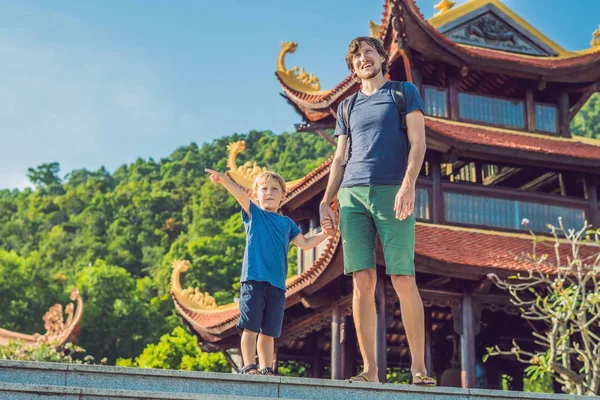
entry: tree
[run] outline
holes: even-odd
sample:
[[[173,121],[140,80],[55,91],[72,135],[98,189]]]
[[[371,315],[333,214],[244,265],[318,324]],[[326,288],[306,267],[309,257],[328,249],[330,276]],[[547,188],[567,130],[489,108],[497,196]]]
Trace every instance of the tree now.
[[[190,335],[181,327],[176,327],[171,334],[166,334],[161,337],[159,343],[155,344],[149,344],[140,355],[133,361],[130,359],[119,359],[116,365],[125,366],[133,366],[145,368],[174,369],[197,371],[222,372],[231,372],[231,368],[228,364],[223,354],[219,353],[208,353],[201,351],[197,345],[195,336]]]
[[[58,175],[60,171],[59,163],[55,162],[50,163],[46,163],[42,164],[35,168],[29,168],[28,170],[27,177],[29,178],[30,182],[39,187],[48,187],[54,184],[60,184],[61,180]]]
[[[82,347],[67,343],[61,346],[54,343],[42,343],[33,347],[25,345],[21,342],[10,342],[4,346],[0,346],[0,359],[12,360],[29,361],[56,362],[61,363],[84,364],[92,364],[95,359],[89,355],[85,355],[85,351]],[[105,360],[101,360],[101,363],[105,363]]]
[[[600,139],[600,93],[594,93],[573,119],[571,123],[571,129],[574,135],[575,135]]]
[[[527,275],[518,275],[503,279],[494,274],[489,276],[497,286],[509,292],[511,296],[511,302],[520,308],[522,317],[534,323],[541,322],[547,326],[545,330],[532,333],[539,350],[525,351],[513,340],[513,348],[509,351],[502,350],[498,346],[487,349],[488,355],[513,355],[522,363],[529,364],[525,371],[532,380],[550,375],[563,386],[563,391],[571,394],[586,395],[600,395],[600,302],[600,253],[597,248],[600,243],[600,229],[588,232],[588,227],[583,227],[580,231],[566,230],[559,218],[559,227],[550,226],[555,239],[553,256],[546,254],[538,254],[537,249],[541,245],[534,239],[534,253],[525,257],[532,267]],[[552,273],[548,272],[548,266],[552,266]],[[565,239],[559,239],[559,235],[564,235]]]

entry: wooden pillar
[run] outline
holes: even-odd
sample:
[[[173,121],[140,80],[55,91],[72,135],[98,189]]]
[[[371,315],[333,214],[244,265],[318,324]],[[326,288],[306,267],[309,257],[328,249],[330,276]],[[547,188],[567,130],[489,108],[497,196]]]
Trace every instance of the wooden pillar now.
[[[526,127],[528,131],[536,131],[536,116],[534,98],[534,94],[532,89],[526,89],[526,100],[525,104],[526,120]]]
[[[304,271],[304,263],[305,251],[299,248],[297,250],[297,260],[298,264],[297,267],[297,271],[298,275],[302,274]],[[305,223],[306,222],[302,221],[298,224],[303,233],[305,232],[304,227],[305,227]]]
[[[334,306],[332,309],[331,336],[331,380],[340,379],[341,372],[340,368],[341,364],[340,343],[340,311],[338,306]]]
[[[450,115],[450,119],[455,120],[460,120],[459,114],[458,91],[458,82],[456,77],[450,75],[449,80],[449,89]]]
[[[376,319],[376,335],[375,340],[376,360],[378,368],[378,374],[380,382],[385,382],[387,366],[387,353],[386,334],[387,330],[386,311],[385,281],[383,276],[378,276],[375,294],[376,310],[377,314]]]
[[[586,190],[590,206],[588,218],[588,223],[591,224],[595,228],[600,228],[600,216],[598,210],[599,203],[598,200],[598,184],[589,176],[587,176],[585,181],[586,183]]]
[[[274,352],[273,357],[273,365],[272,367],[276,376],[278,373],[278,363],[279,355],[278,357],[279,350],[277,344],[275,344]]]
[[[319,332],[313,332],[310,336],[310,344],[312,348],[312,355],[310,363],[310,378],[323,378],[323,361],[321,357],[321,351],[319,348]]]
[[[312,349],[311,372],[310,376],[313,378],[323,378],[323,374],[322,370],[323,365],[322,361],[321,354],[319,347],[319,332],[312,332],[310,341]]]
[[[356,372],[357,366],[356,362],[357,356],[357,341],[355,329],[354,322],[352,317],[348,316],[345,320],[344,339],[345,368],[343,373],[344,379],[352,376],[356,375],[357,371]]]
[[[347,319],[348,319],[345,315],[341,315],[340,318],[340,360],[339,373],[340,379],[345,379],[346,377],[345,375],[347,359],[347,352],[346,350],[347,346],[346,329]]]
[[[424,308],[425,326],[424,336],[425,342],[425,363],[428,375],[432,376],[433,372],[432,344],[432,323],[431,312],[428,308]]]
[[[570,138],[571,136],[570,128],[569,123],[570,123],[569,118],[569,96],[567,92],[564,91],[560,93],[559,100],[558,108],[559,118],[559,132],[560,136]]]
[[[472,295],[470,292],[465,292],[463,295],[461,307],[461,319],[462,323],[461,332],[461,382],[463,388],[475,388],[476,381],[475,374],[475,332],[474,311]]]
[[[443,197],[441,185],[441,159],[439,153],[433,151],[430,159],[433,184],[432,191],[432,198],[430,202],[431,206],[431,212],[432,222],[435,224],[439,224],[443,223]]]
[[[310,218],[310,236],[312,236],[316,234],[316,230],[319,225],[319,221],[317,216],[314,216]],[[317,246],[312,249],[307,251],[306,254],[309,255],[310,259],[310,265],[313,265],[317,258]]]

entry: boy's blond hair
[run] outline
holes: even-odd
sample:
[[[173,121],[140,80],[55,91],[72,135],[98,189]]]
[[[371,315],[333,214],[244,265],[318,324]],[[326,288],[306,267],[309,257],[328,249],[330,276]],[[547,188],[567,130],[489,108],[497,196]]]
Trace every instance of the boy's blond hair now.
[[[257,176],[254,181],[252,189],[252,193],[256,193],[260,185],[267,181],[272,180],[276,182],[280,186],[282,193],[286,193],[286,182],[284,178],[280,175],[274,172],[270,171],[265,171]]]

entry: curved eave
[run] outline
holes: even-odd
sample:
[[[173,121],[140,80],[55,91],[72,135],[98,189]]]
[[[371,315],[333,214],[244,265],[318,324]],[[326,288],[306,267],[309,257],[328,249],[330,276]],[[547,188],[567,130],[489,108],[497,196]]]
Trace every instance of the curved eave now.
[[[576,137],[566,138],[552,136],[479,125],[426,116],[425,121],[428,139],[445,142],[451,147],[470,152],[477,151],[494,155],[508,156],[517,159],[527,160],[534,155],[545,158],[554,164],[561,161],[568,165],[575,165],[585,168],[600,168],[600,140]]]
[[[176,308],[178,312],[196,331],[206,342],[215,342],[224,337],[234,328],[239,317],[239,309],[231,307],[226,311],[215,313],[211,313],[195,312],[188,309],[178,301],[175,295],[171,293]],[[326,247],[320,256],[310,268],[302,274],[292,278],[289,278],[286,282],[286,299],[288,299],[316,281],[321,275],[329,264],[335,253],[340,243],[340,237],[339,232],[329,239]],[[286,308],[291,305],[287,303]]]
[[[71,300],[77,303],[76,307],[71,303],[66,307],[73,307],[74,313],[68,314],[67,320],[62,328],[57,331],[47,332],[42,335],[37,333],[32,335],[12,331],[0,328],[0,346],[6,345],[10,342],[22,342],[27,347],[34,347],[42,343],[47,343],[57,345],[62,345],[73,335],[81,320],[83,312],[83,302],[76,288],[71,293]],[[53,307],[61,306],[58,304]],[[61,314],[61,318],[65,317]]]
[[[328,91],[320,93],[309,93],[300,91],[290,86],[276,72],[275,74],[283,90],[287,97],[302,110],[310,121],[318,121],[330,116],[335,115],[335,104],[339,102],[354,90],[358,90],[358,83],[349,75],[334,88]]]
[[[553,57],[538,57],[460,44],[454,42],[441,33],[429,22],[424,19],[414,0],[400,0],[405,6],[406,33],[408,45],[422,53],[458,66],[465,64],[472,66],[486,67],[503,70],[507,73],[512,73],[518,75],[529,74],[533,76],[543,75],[549,80],[574,83],[583,82],[593,82],[600,79],[600,47],[576,53],[570,53]],[[421,40],[428,37],[428,41]]]
[[[429,21],[425,20],[414,0],[397,0],[403,8],[407,41],[407,45],[432,59],[436,59],[458,67],[465,65],[487,69],[502,70],[505,74],[539,79],[542,75],[548,81],[571,83],[591,83],[600,80],[600,46],[577,52],[567,52],[536,30],[536,34],[560,54],[554,57],[539,57],[455,43],[440,32],[433,24],[439,26],[435,19]],[[321,120],[332,114],[331,107],[360,87],[349,75],[331,90],[320,92],[303,92],[288,84],[275,73],[285,93],[304,113],[307,119],[314,122]],[[392,21],[393,0],[385,0],[380,32],[380,37],[384,42],[392,57],[393,62],[404,62],[398,55],[398,47],[388,36],[393,34]]]
[[[440,225],[418,222],[415,229],[415,255],[417,262],[417,270],[424,269],[427,273],[442,274],[456,272],[456,268],[475,276],[484,276],[491,272],[505,275],[517,272],[527,272],[534,266],[518,256],[532,252],[534,239],[529,234],[511,233],[497,231]],[[184,307],[174,298],[176,308],[180,314],[207,343],[216,342],[230,335],[234,328],[240,311],[234,310],[208,316],[191,312]],[[330,264],[339,245],[340,237],[338,232],[330,241],[326,250],[310,269],[301,275],[287,281],[286,300],[314,284]],[[548,254],[549,265],[539,266],[540,272],[552,274],[555,270],[553,266],[554,262],[555,243],[553,238],[537,237],[538,254]],[[579,250],[582,257],[591,257],[598,253],[598,245],[582,245]],[[571,246],[562,240],[558,251],[563,260],[570,255]],[[294,304],[287,302],[286,308]]]

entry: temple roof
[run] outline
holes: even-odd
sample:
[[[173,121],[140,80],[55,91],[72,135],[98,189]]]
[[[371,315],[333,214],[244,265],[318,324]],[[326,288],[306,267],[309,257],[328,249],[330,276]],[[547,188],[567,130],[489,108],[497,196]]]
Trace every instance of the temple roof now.
[[[427,22],[413,0],[385,0],[382,22],[377,31],[390,53],[392,62],[403,62],[403,56],[408,54],[402,47],[412,48],[423,54],[429,59],[438,59],[456,67],[469,66],[496,70],[504,74],[540,79],[548,81],[592,84],[600,79],[600,45],[595,44],[600,39],[592,39],[592,48],[573,52],[567,51],[538,31],[497,0],[473,0],[435,16]],[[283,61],[286,55],[296,50],[297,43],[287,42],[282,44],[276,75],[286,96],[298,107],[309,121],[320,121],[335,115],[335,109],[341,100],[358,89],[358,83],[349,75],[332,89],[322,90],[317,78],[313,74],[297,73],[297,66],[287,70]],[[506,41],[525,48],[527,43],[531,48],[540,49],[537,53],[532,50],[527,54],[488,47],[472,42],[458,43],[452,33],[465,24],[476,25],[477,18],[493,18],[504,18],[501,23],[510,27],[512,36]],[[484,23],[483,31],[473,28],[475,37],[495,33],[486,32]],[[394,15],[400,14],[404,23],[393,26]],[[402,45],[389,38],[393,37],[404,37]],[[450,31],[442,33],[448,26]],[[395,28],[404,30],[398,33]]]
[[[69,296],[72,301],[76,301],[77,305],[70,303],[63,309],[67,316],[66,321],[64,318],[62,304],[56,304],[50,308],[43,317],[46,333],[42,334],[36,333],[32,335],[12,331],[0,328],[0,346],[6,345],[10,342],[21,342],[27,347],[34,347],[43,343],[58,345],[65,343],[74,333],[81,319],[83,311],[83,302],[78,290],[74,289]]]
[[[545,159],[557,163],[563,160],[565,164],[576,165],[583,167],[589,167],[600,168],[600,140],[575,136],[571,138],[558,137],[467,123],[426,116],[425,121],[428,139],[443,142],[445,146],[461,149],[470,152],[476,151],[501,156],[503,150],[511,150],[503,155],[507,156],[519,150],[524,155],[523,159]],[[429,146],[433,148],[438,146]]]
[[[457,227],[418,222],[416,226],[415,251],[418,272],[420,264],[426,264],[430,273],[432,268],[439,273],[463,270],[475,276],[483,277],[492,272],[506,275],[515,272],[528,272],[533,266],[522,259],[522,255],[533,252],[533,238],[530,234],[511,233],[489,230]],[[186,304],[193,289],[188,289],[185,294],[178,285],[179,272],[174,277],[171,294],[178,312],[207,342],[214,342],[228,335],[226,332],[234,327],[239,317],[238,303],[234,303],[210,309],[193,308]],[[325,249],[313,266],[300,275],[287,280],[286,309],[294,304],[290,299],[319,279],[332,264],[340,243],[339,231],[329,241]],[[555,242],[553,238],[537,237],[536,242],[538,254],[549,254],[549,263],[553,262],[554,246]],[[583,246],[579,250],[583,258],[597,252],[597,246]],[[572,250],[569,244],[565,242],[559,248],[561,258],[569,255]],[[540,267],[543,273],[552,273],[554,266]],[[174,270],[179,267],[174,263]]]

